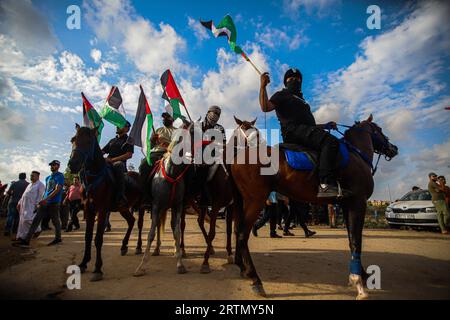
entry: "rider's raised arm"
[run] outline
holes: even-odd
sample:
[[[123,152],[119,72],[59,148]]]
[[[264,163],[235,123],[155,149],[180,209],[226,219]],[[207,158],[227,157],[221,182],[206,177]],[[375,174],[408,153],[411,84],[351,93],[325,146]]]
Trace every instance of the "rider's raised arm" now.
[[[268,112],[273,111],[276,107],[268,98],[266,87],[270,82],[269,74],[264,72],[261,76],[260,81],[261,81],[259,99],[260,104],[262,112]]]

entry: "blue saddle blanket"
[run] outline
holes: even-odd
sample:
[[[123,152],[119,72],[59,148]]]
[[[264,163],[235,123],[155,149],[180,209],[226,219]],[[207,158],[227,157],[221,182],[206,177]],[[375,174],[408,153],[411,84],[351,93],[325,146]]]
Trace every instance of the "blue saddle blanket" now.
[[[296,170],[305,171],[312,171],[316,165],[312,157],[307,152],[299,151],[295,151],[287,149],[284,149],[286,159],[290,167]],[[339,154],[338,159],[342,160],[340,162],[340,168],[346,167],[349,161],[349,152],[347,147],[344,142],[340,141],[339,146],[339,150],[340,156]]]

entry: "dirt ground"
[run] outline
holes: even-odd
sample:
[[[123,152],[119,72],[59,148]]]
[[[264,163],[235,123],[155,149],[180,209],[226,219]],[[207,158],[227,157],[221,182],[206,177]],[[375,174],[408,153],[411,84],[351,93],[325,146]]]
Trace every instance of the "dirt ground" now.
[[[87,273],[82,275],[81,290],[68,290],[65,285],[68,276],[65,272],[68,265],[80,263],[83,254],[84,240],[84,226],[77,232],[63,233],[63,244],[53,247],[45,246],[53,237],[53,231],[47,231],[32,243],[32,250],[11,247],[10,239],[1,235],[0,246],[0,295],[4,298],[52,299],[264,299],[254,295],[250,287],[250,280],[240,278],[238,266],[226,264],[225,237],[225,220],[219,220],[215,245],[216,253],[210,260],[212,272],[208,274],[199,274],[205,248],[205,244],[194,216],[188,216],[185,241],[188,255],[184,262],[188,272],[180,275],[176,273],[176,262],[173,256],[173,239],[168,223],[162,241],[161,257],[150,257],[147,275],[139,278],[131,276],[142,258],[134,254],[137,236],[137,228],[133,231],[127,256],[120,256],[120,244],[125,231],[125,221],[117,214],[112,214],[112,232],[105,234],[103,251],[104,265],[104,280],[97,282],[89,282],[94,260],[90,264]],[[268,225],[259,230],[259,237],[251,237],[249,244],[255,264],[270,299],[354,299],[355,291],[347,286],[349,253],[346,229],[330,229],[326,227],[310,227],[318,233],[313,238],[305,239],[300,229],[293,229],[296,237],[270,239]],[[433,232],[397,230],[364,230],[363,260],[364,266],[377,265],[381,268],[381,290],[369,290],[370,299],[450,299],[450,237]],[[150,221],[147,214],[145,224],[145,241]],[[95,259],[95,247],[92,254]]]

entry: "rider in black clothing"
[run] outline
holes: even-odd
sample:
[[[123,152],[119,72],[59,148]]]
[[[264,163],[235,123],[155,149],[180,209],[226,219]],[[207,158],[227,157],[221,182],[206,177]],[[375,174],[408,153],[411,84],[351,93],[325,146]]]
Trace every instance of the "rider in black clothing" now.
[[[116,180],[117,186],[117,195],[116,200],[119,207],[127,206],[127,201],[124,190],[124,174],[127,170],[126,161],[132,157],[134,150],[134,145],[127,142],[128,136],[127,134],[131,126],[131,124],[127,121],[126,125],[122,128],[117,127],[116,132],[117,136],[109,141],[107,145],[102,149],[103,154],[108,154],[106,161],[113,164],[114,175]]]
[[[284,80],[285,88],[277,92],[269,99],[267,94],[266,87],[270,82],[269,74],[265,73],[261,75],[261,83],[259,100],[263,112],[269,112],[275,110],[281,126],[282,136],[285,143],[295,143],[312,149],[320,153],[319,168],[319,175],[320,183],[317,197],[322,198],[332,198],[338,196],[338,190],[336,177],[337,157],[339,149],[339,140],[324,129],[336,129],[336,123],[332,122],[322,125],[317,125],[308,103],[304,100],[301,88],[302,84],[302,75],[298,69],[291,68],[285,73]]]

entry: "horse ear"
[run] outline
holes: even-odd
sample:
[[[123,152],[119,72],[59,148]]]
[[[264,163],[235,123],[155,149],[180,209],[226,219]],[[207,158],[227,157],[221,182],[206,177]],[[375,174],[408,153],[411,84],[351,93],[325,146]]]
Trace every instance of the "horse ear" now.
[[[372,122],[373,120],[373,116],[371,113],[370,115],[366,121],[368,122]]]
[[[257,117],[251,122],[250,122],[252,126],[254,126],[256,122],[257,118]]]
[[[75,125],[75,127],[77,131],[80,130],[81,127],[80,126],[77,122]]]
[[[235,121],[239,126],[242,125],[242,121],[235,116],[234,117]]]

